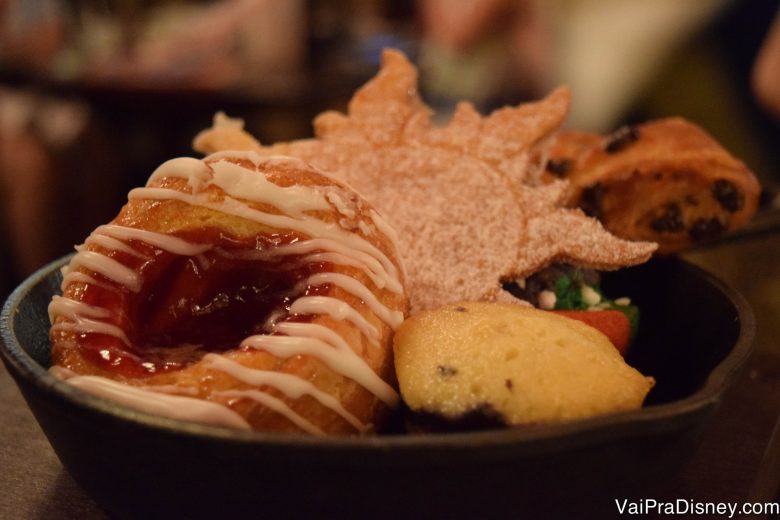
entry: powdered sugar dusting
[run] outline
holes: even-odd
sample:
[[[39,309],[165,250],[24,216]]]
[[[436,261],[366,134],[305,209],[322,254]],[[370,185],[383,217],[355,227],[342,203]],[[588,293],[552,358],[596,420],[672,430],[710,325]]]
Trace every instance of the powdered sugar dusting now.
[[[564,180],[540,185],[538,158],[564,120],[569,104],[569,90],[561,87],[542,100],[502,109],[484,118],[468,103],[460,103],[450,123],[438,128],[431,123],[431,111],[416,94],[417,71],[401,53],[386,50],[381,71],[352,97],[347,115],[328,111],[315,120],[316,138],[255,148],[260,154],[286,154],[299,157],[349,184],[366,197],[398,232],[399,247],[405,263],[412,312],[460,300],[508,300],[512,297],[501,289],[502,282],[519,279],[552,262],[563,261],[600,269],[611,269],[646,261],[655,249],[655,244],[626,242],[606,232],[597,221],[578,211],[562,207],[567,185]],[[194,145],[202,152],[214,152],[213,144],[224,145],[224,138],[216,134],[212,141],[206,131]],[[251,142],[245,138],[235,144]]]

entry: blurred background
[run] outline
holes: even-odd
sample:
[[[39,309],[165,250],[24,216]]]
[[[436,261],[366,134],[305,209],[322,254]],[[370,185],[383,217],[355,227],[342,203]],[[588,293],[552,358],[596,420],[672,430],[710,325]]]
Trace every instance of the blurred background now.
[[[113,218],[130,188],[142,184],[158,165],[169,158],[191,154],[191,138],[220,110],[244,119],[248,130],[265,143],[311,136],[311,119],[324,109],[344,109],[352,91],[377,71],[382,47],[401,48],[420,68],[422,94],[444,122],[457,99],[469,99],[483,114],[503,105],[539,98],[558,84],[571,85],[574,103],[566,126],[607,133],[622,124],[678,114],[699,123],[754,170],[768,188],[780,180],[780,113],[773,114],[772,87],[780,98],[780,77],[762,92],[755,89],[756,62],[778,11],[778,1],[679,0],[283,0],[169,0],[0,0],[0,302],[20,280],[42,265],[72,250],[94,227]],[[768,57],[780,56],[780,45]]]

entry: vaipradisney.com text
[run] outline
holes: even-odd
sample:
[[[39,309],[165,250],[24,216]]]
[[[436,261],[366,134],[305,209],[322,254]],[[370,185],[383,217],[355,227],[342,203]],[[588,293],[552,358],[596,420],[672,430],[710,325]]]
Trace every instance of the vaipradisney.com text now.
[[[780,503],[776,502],[765,503],[711,502],[704,502],[681,498],[669,501],[663,501],[650,498],[638,500],[615,499],[616,511],[621,515],[633,516],[648,515],[718,515],[725,518],[734,518],[738,515],[775,515],[780,514]]]

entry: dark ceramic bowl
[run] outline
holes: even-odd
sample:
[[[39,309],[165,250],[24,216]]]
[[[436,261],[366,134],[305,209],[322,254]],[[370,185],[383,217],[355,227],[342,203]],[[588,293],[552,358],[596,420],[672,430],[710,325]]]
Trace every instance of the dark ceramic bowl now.
[[[750,352],[755,328],[753,315],[741,296],[702,270],[680,260],[657,261],[608,275],[603,282],[608,295],[629,295],[642,309],[640,333],[627,361],[658,381],[644,409],[569,423],[467,433],[419,435],[401,434],[362,438],[319,438],[251,433],[185,423],[141,413],[84,393],[50,376],[47,304],[58,288],[64,259],[47,266],[29,278],[8,299],[0,320],[2,357],[59,458],[76,481],[114,516],[138,518],[155,516],[196,517],[233,514],[256,516],[345,516],[396,517],[403,515],[443,517],[508,514],[514,516],[567,513],[581,517],[616,512],[615,499],[650,496],[652,488],[677,473],[697,444],[707,421]]]

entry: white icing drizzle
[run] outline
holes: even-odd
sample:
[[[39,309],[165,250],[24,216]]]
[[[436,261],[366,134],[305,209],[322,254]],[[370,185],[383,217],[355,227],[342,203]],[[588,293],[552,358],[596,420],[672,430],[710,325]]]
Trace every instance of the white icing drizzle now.
[[[99,226],[94,233],[106,235],[117,239],[126,240],[137,240],[174,254],[186,256],[194,256],[202,253],[212,248],[211,244],[196,244],[174,236],[146,230],[112,224]]]
[[[66,316],[71,322],[61,322],[52,325],[52,330],[74,330],[80,332],[98,333],[116,337],[128,346],[132,344],[122,329],[114,324],[99,320],[111,317],[111,312],[104,308],[94,306],[72,299],[54,296],[47,309],[51,320],[54,315]]]
[[[310,211],[334,211],[351,218],[357,212],[328,186],[278,186],[262,175],[262,167],[284,163],[314,170],[301,160],[278,156],[262,157],[253,152],[220,152],[203,160],[181,158],[168,161],[155,170],[145,187],[131,190],[128,199],[175,200],[244,218],[270,227],[300,232],[309,238],[263,250],[239,251],[215,249],[217,255],[240,259],[270,261],[292,255],[301,257],[290,263],[300,267],[309,263],[326,263],[353,267],[362,271],[376,287],[399,294],[403,292],[399,269],[381,250],[357,234],[305,212]],[[242,341],[242,346],[264,350],[281,358],[302,354],[314,356],[338,373],[353,380],[393,407],[400,400],[397,392],[373,371],[339,334],[320,324],[278,321],[283,315],[269,316],[267,328],[283,335],[254,335]],[[177,418],[247,428],[248,424],[226,405],[178,395],[175,388],[135,387],[94,376],[77,376],[69,374],[67,380],[88,391],[113,398],[136,408]],[[219,354],[209,353],[202,360],[209,368],[222,371],[248,384],[274,388],[293,400],[307,394],[335,412],[361,433],[370,429],[345,409],[337,399],[296,375],[246,367]],[[202,269],[208,268],[208,259],[202,254],[213,245],[195,243],[170,235],[111,224],[97,228],[85,243],[136,256],[140,254],[128,241],[138,241],[178,255],[195,257]],[[62,287],[74,282],[93,283],[112,290],[124,287],[137,293],[142,284],[137,273],[110,256],[81,247],[64,276]],[[50,306],[50,315],[65,316],[54,326],[79,332],[100,332],[117,337],[129,344],[121,329],[106,321],[109,311],[65,298],[55,298]],[[290,313],[328,316],[351,323],[372,345],[377,345],[380,332],[359,311],[342,301],[327,296],[300,296],[291,304]],[[395,330],[403,319],[403,314],[386,306],[360,281],[344,274],[326,272],[313,275],[303,283],[310,286],[333,284],[362,300],[377,317]],[[283,401],[259,389],[222,391],[214,396],[251,399],[284,416],[304,431],[315,434],[323,433]],[[369,215],[377,229],[388,238],[397,253],[397,237],[394,230],[372,209]],[[191,193],[150,186],[153,182],[172,177],[186,179]],[[274,206],[281,214],[258,211],[238,198]],[[226,193],[222,201],[216,202],[202,191],[213,184]],[[120,287],[113,287],[77,270],[78,266],[100,274]],[[229,161],[236,158],[250,160],[261,174]],[[361,221],[363,234],[372,231]]]
[[[189,256],[201,254],[211,248],[211,244],[195,244],[174,236],[118,225],[111,224],[98,227],[86,240],[85,244],[96,243],[109,250],[122,251],[143,259],[141,254],[122,240],[137,240],[175,254]],[[78,272],[75,268],[82,266],[100,274],[134,292],[138,292],[141,286],[141,282],[136,271],[130,268],[106,255],[78,246],[78,253],[71,262],[64,274],[62,285],[63,290],[69,284],[77,281],[85,283],[94,283],[106,289],[106,285],[98,282],[92,277],[84,273]]]
[[[262,391],[253,389],[247,390],[230,390],[215,392],[215,395],[221,397],[246,398],[253,400],[274,411],[279,414],[284,416],[304,431],[313,435],[323,435],[324,433],[321,429],[297,413],[288,405],[282,400]]]
[[[313,253],[303,257],[296,261],[285,264],[282,268],[291,269],[295,269],[307,264],[318,263],[330,263],[342,266],[349,266],[361,269],[378,288],[385,288],[385,279],[378,276],[367,268],[365,265],[354,259],[343,255],[339,253],[327,252]]]
[[[358,229],[365,235],[369,235],[373,232],[372,231],[366,223],[365,221],[361,220],[358,223]]]
[[[86,240],[84,244],[86,246],[93,245],[97,245],[108,250],[120,251],[139,258],[144,258],[144,255],[122,241],[112,237],[101,234],[96,231],[91,234]],[[81,251],[83,246],[78,246],[76,251]]]
[[[370,209],[369,214],[374,224],[380,232],[390,239],[394,249],[394,253],[398,256],[399,246],[399,238],[397,232],[375,209]]]
[[[358,355],[350,348],[348,343],[338,334],[329,328],[317,323],[282,322],[275,325],[275,330],[293,337],[315,338],[348,355],[360,359]],[[391,406],[397,405],[399,401],[399,396],[392,387],[372,371],[361,369],[363,373],[356,377],[364,382],[365,386],[386,403]]]
[[[158,385],[142,387],[148,389],[153,389],[154,392],[161,393],[177,395],[188,396],[194,396],[198,394],[198,389],[191,387],[183,387],[173,384],[169,385]]]
[[[266,370],[253,369],[222,356],[214,354],[208,354],[202,359],[208,366],[215,368],[243,382],[257,387],[266,385],[275,388],[290,398],[297,399],[305,395],[312,397],[325,406],[338,414],[357,429],[361,430],[366,427],[343,407],[339,400],[318,388],[313,383],[291,374]],[[289,408],[289,414],[300,415]]]
[[[100,253],[88,250],[81,250],[71,259],[70,268],[72,271],[79,267],[83,267],[89,270],[96,272],[109,279],[127,288],[133,292],[138,292],[141,288],[141,280],[139,275],[136,271],[109,257]]]
[[[399,242],[399,238],[397,232],[374,208],[369,211],[370,218],[379,231],[385,236],[390,239],[393,253],[397,258],[401,258]],[[406,279],[405,266],[401,262],[401,272]]]
[[[236,258],[251,260],[256,259],[269,261],[281,256],[302,255],[318,251],[323,251],[315,254],[322,255],[322,259],[314,259],[311,261],[327,261],[340,265],[348,265],[357,267],[364,271],[378,288],[386,289],[396,294],[403,294],[403,288],[394,265],[390,263],[392,269],[388,270],[386,265],[370,254],[347,247],[336,240],[325,238],[314,238],[289,244],[280,245],[272,249],[262,250],[238,251],[228,253],[223,250],[219,253]]]
[[[358,281],[351,277],[338,273],[317,273],[306,279],[304,283],[309,286],[317,286],[329,283],[336,285],[364,301],[377,316],[394,330],[400,326],[404,319],[402,311],[395,311],[385,306],[371,291]]]
[[[273,215],[256,210],[235,199],[226,197],[221,204],[206,203],[201,205],[265,224],[271,227],[291,230],[300,232],[306,235],[334,239],[349,247],[371,254],[387,265],[392,266],[392,262],[377,248],[358,235],[346,231],[336,224],[327,222],[314,218],[295,219],[282,215]]]
[[[351,322],[360,329],[360,331],[376,345],[378,340],[381,336],[379,330],[371,324],[357,311],[350,305],[343,301],[336,298],[325,296],[303,296],[296,299],[290,307],[290,312],[296,314],[327,315],[337,320],[346,320]]]
[[[165,162],[156,169],[148,179],[147,184],[167,177],[187,179],[191,189],[196,190],[210,177],[211,172],[207,165],[202,161],[194,158],[182,157],[180,158],[172,159]]]
[[[48,307],[49,317],[51,321],[53,313],[64,315],[73,320],[83,317],[97,319],[105,319],[111,317],[112,313],[106,308],[94,306],[81,302],[55,295],[50,303]]]
[[[354,258],[335,252],[323,252],[321,253],[314,253],[303,258],[302,261],[308,263],[313,263],[326,262],[344,266],[348,266],[355,267],[362,270],[377,287],[386,289],[391,292],[399,294],[403,291],[397,278],[389,278],[371,271],[367,266]]]
[[[227,194],[233,197],[245,198],[256,202],[272,205],[288,215],[301,216],[304,211],[317,210],[326,210],[331,209],[322,193],[307,186],[296,185],[285,187],[279,186],[269,181],[265,177],[227,160],[219,160],[211,163],[213,174],[212,184],[219,187]]]
[[[253,150],[228,150],[215,152],[206,157],[202,162],[209,163],[216,160],[231,159],[242,159],[252,162],[255,167],[259,169],[281,165],[287,165],[299,169],[313,171],[321,175],[327,176],[326,173],[318,169],[312,165],[297,157],[282,155],[261,155]]]
[[[276,335],[255,335],[242,340],[241,346],[263,350],[281,358],[287,358],[297,355],[309,355],[317,358],[337,373],[347,374],[354,380],[383,399],[390,405],[397,404],[397,399],[395,395],[387,396],[385,385],[377,383],[382,380],[371,369],[367,367],[364,360],[350,349],[348,350],[337,349],[317,338],[307,337]]]
[[[348,206],[338,194],[332,191],[326,195],[327,200],[332,203],[338,212],[346,217],[351,219],[355,217],[356,212]]]
[[[65,331],[75,331],[81,333],[96,333],[116,337],[130,347],[131,343],[122,330],[122,329],[114,325],[96,320],[80,318],[75,322],[63,322],[52,325],[51,330],[54,331],[60,330]]]
[[[108,290],[115,290],[110,285],[99,281],[85,273],[69,269],[63,271],[64,276],[61,285],[61,291],[68,285],[72,283],[82,283],[99,287]]]
[[[231,427],[246,430],[251,429],[250,425],[239,415],[227,407],[218,403],[186,396],[173,395],[163,392],[153,392],[150,387],[140,388],[97,376],[80,375],[70,377],[65,379],[69,384],[95,395],[113,400],[139,410],[176,419]]]
[[[152,187],[139,187],[129,191],[128,196],[128,200],[144,199],[167,200],[176,200],[190,204],[196,204],[191,194],[168,188]]]

